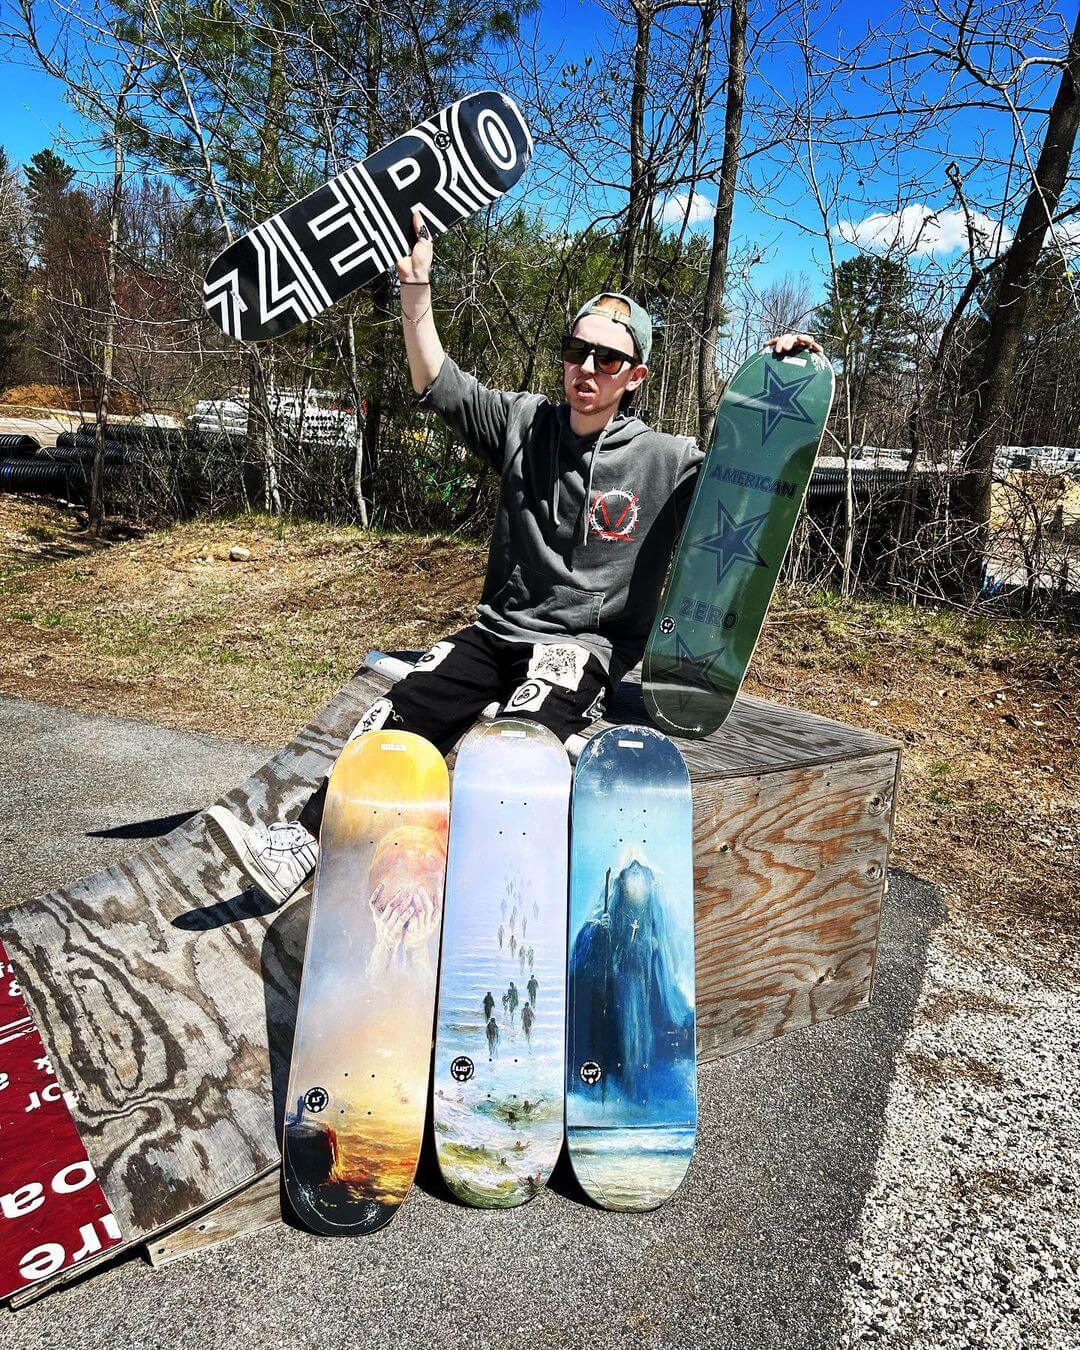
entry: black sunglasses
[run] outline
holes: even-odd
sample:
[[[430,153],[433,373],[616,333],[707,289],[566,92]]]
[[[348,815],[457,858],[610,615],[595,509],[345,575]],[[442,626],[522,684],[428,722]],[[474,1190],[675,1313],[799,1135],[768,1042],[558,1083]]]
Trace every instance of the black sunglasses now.
[[[564,335],[561,340],[560,349],[562,359],[569,363],[580,365],[593,353],[595,369],[602,374],[613,375],[620,371],[624,363],[634,366],[636,358],[616,349],[600,344],[596,344],[571,335]]]

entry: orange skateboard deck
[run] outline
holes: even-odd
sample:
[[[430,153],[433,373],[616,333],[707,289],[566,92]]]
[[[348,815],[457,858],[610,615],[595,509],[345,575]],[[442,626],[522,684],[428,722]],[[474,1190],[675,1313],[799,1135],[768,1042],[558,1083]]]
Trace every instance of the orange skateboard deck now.
[[[444,760],[432,744],[409,732],[371,731],[345,746],[331,774],[320,837],[320,851],[309,923],[285,1115],[283,1165],[285,1186],[292,1208],[307,1227],[324,1234],[363,1234],[387,1223],[411,1189],[421,1145],[427,1101],[449,819],[449,778]]]

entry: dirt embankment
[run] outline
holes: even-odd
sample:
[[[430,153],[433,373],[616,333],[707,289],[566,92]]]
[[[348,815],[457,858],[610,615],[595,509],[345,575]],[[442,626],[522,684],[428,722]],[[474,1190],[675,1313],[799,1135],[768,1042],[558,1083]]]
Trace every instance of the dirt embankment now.
[[[119,530],[103,544],[90,543],[70,514],[55,506],[0,496],[0,689],[5,693],[271,742],[284,740],[340,687],[371,648],[421,648],[470,620],[483,576],[485,550],[450,539],[364,533],[355,529],[254,519],[198,523],[150,534]],[[1076,970],[1080,847],[1077,744],[1079,641],[1048,629],[869,601],[840,604],[833,596],[789,592],[778,595],[748,682],[750,691],[892,735],[904,744],[904,775],[892,862],[943,885],[957,915],[992,929],[1004,941],[1035,942],[1047,969]]]

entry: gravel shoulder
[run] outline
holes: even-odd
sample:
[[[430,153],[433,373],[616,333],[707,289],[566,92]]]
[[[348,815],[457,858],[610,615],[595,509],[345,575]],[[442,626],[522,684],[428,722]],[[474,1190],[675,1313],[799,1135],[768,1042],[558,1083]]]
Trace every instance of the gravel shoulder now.
[[[842,1318],[849,1346],[917,1347],[935,1350],[1072,1350],[1080,1344],[1080,1128],[1076,1098],[1080,1075],[1080,1022],[1076,990],[1041,961],[1044,977],[997,949],[989,934],[950,917],[930,938],[922,993],[891,1084],[880,1147],[857,1233],[851,1238]]]

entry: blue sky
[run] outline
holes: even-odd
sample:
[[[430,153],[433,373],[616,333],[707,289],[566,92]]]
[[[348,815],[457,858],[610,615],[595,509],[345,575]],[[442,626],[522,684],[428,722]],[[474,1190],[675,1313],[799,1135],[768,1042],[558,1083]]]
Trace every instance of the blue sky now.
[[[868,150],[861,152],[860,163],[844,171],[823,151],[819,163],[827,188],[840,190],[833,221],[848,221],[836,241],[840,257],[852,252],[852,246],[880,247],[900,230],[916,261],[962,259],[963,225],[944,170],[948,161],[958,160],[977,208],[980,191],[991,201],[991,173],[974,162],[977,148],[1004,157],[1010,152],[1009,127],[980,110],[951,112],[941,131],[884,164],[871,165]],[[765,173],[766,162],[758,159],[748,168],[735,212],[734,248],[757,259],[746,276],[749,289],[758,290],[788,272],[807,273],[817,285],[827,266],[822,240],[800,230],[789,218],[804,218],[820,233],[819,217],[803,178],[793,172]],[[24,162],[39,149],[52,145],[89,171],[104,161],[85,147],[87,130],[76,112],[65,103],[57,83],[17,56],[5,62],[5,80],[0,95],[0,142],[14,161]],[[602,14],[594,0],[542,0],[538,19],[541,41],[564,62],[581,59],[595,37]],[[840,0],[817,37],[826,51],[882,22],[882,6],[869,0]],[[768,56],[751,77],[750,98],[791,91],[799,86],[798,56],[790,44],[780,44]],[[865,111],[879,103],[881,73],[856,82],[847,98],[849,111]],[[711,187],[705,187],[699,229],[708,231]],[[773,13],[757,0],[751,0],[751,12]],[[931,96],[944,88],[940,81],[926,87]],[[1056,10],[1071,22],[1071,12],[1057,5]],[[71,144],[66,149],[58,143],[66,136]],[[991,234],[995,223],[987,218],[986,229]]]

